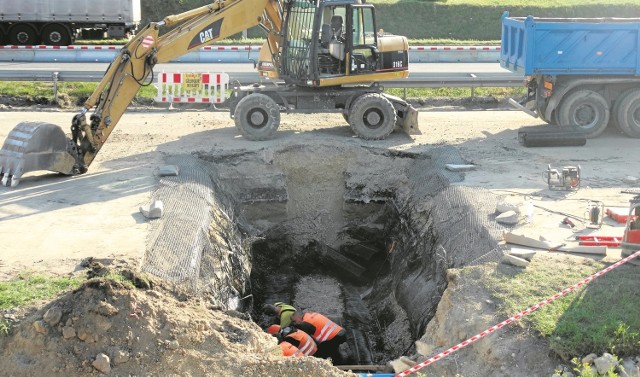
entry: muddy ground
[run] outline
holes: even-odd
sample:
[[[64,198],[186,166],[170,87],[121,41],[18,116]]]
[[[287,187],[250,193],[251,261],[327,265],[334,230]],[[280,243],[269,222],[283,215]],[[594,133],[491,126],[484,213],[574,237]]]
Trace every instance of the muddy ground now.
[[[0,188],[0,236],[4,242],[0,258],[0,279],[8,279],[28,270],[62,275],[87,273],[86,258],[91,257],[113,270],[136,270],[147,246],[150,223],[139,212],[139,206],[147,204],[158,183],[158,170],[171,155],[195,152],[239,153],[260,151],[266,153],[273,148],[309,146],[327,149],[349,147],[379,148],[420,154],[445,145],[455,146],[467,163],[477,165],[457,185],[481,187],[516,202],[522,202],[523,194],[533,194],[537,205],[532,223],[521,222],[515,229],[534,238],[544,234],[559,241],[572,237],[575,230],[561,225],[563,216],[538,207],[584,217],[586,200],[598,200],[612,207],[628,207],[629,196],[619,191],[640,185],[640,154],[636,153],[638,140],[625,138],[612,129],[583,147],[525,148],[518,143],[517,128],[541,123],[518,111],[440,106],[421,108],[419,119],[422,135],[413,138],[396,131],[383,141],[365,141],[355,138],[340,115],[284,115],[276,138],[265,142],[250,142],[242,138],[226,112],[213,112],[207,109],[133,109],[125,115],[86,175],[70,178],[44,172],[28,174],[17,188]],[[10,315],[18,321],[10,337],[2,339],[1,369],[11,375],[107,375],[338,375],[342,374],[323,360],[289,361],[272,355],[275,342],[242,313],[220,310],[197,298],[178,295],[160,281],[144,289],[98,280],[62,297]],[[438,375],[474,375],[473,370],[493,371],[492,375],[551,375],[558,361],[550,357],[543,341],[516,327],[508,334],[513,343],[488,361],[487,350],[501,343],[500,337],[477,343],[477,349],[455,359],[452,368],[435,370]],[[486,292],[478,292],[474,282],[444,294],[449,299],[454,296],[455,305],[441,304],[436,318],[453,318],[463,325],[458,333],[429,328],[440,347],[460,341],[459,335],[477,331],[474,320],[478,296],[485,300]],[[0,114],[0,142],[17,123],[24,120],[53,122],[67,128],[74,113],[43,108],[4,109]],[[542,175],[548,164],[557,167],[580,164],[582,171],[582,186],[577,192],[549,191]],[[622,235],[621,225],[608,221],[595,234]],[[527,363],[518,363],[510,349],[529,350]],[[483,308],[483,324],[499,318],[491,308]],[[610,248],[604,261],[616,261],[620,256],[620,249]],[[109,370],[100,362],[102,353],[109,357]],[[561,263],[573,263],[570,256]],[[584,229],[586,219],[577,226]]]

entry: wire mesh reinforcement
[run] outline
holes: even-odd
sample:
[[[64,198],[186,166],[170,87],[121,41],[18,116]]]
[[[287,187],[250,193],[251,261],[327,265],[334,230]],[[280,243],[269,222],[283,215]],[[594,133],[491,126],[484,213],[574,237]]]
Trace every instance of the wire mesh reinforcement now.
[[[190,156],[176,156],[167,161],[179,168],[179,176],[161,177],[158,190],[154,193],[153,198],[162,201],[164,208],[163,218],[153,221],[148,243],[148,248],[143,259],[142,271],[158,276],[189,292],[208,295],[214,304],[226,308],[237,308],[239,298],[244,292],[249,281],[250,265],[250,251],[237,228],[238,219],[234,219],[233,202],[228,196],[228,191],[221,188],[212,165]]]

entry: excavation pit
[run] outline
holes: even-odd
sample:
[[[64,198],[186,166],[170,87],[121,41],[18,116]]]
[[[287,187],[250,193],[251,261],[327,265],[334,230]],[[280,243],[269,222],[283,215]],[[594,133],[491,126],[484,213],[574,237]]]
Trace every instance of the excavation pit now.
[[[424,154],[363,147],[347,143],[327,145],[292,145],[273,150],[224,152],[172,157],[168,162],[179,166],[178,177],[163,177],[154,198],[164,201],[166,217],[155,225],[142,269],[171,281],[179,288],[206,295],[214,306],[246,312],[264,329],[269,323],[261,311],[263,303],[288,302],[299,310],[321,312],[340,323],[347,331],[348,347],[344,347],[344,363],[362,365],[382,364],[414,351],[414,342],[422,336],[447,284],[447,269],[476,263],[501,256],[497,246],[501,230],[493,219],[497,197],[484,190],[452,185],[463,180],[462,173],[448,172],[444,165],[465,163],[454,147],[437,147]]]

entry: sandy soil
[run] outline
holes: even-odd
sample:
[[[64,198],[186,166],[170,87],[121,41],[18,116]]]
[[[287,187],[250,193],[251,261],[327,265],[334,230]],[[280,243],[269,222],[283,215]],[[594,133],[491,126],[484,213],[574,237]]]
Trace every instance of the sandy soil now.
[[[125,115],[86,175],[75,177],[63,177],[44,172],[32,173],[25,176],[17,188],[0,188],[0,238],[4,241],[0,259],[0,279],[7,279],[23,271],[46,271],[63,275],[80,268],[80,262],[88,257],[138,265],[144,251],[149,224],[139,212],[139,207],[147,203],[157,181],[157,171],[167,155],[212,150],[257,150],[274,146],[321,142],[328,145],[348,143],[415,152],[426,151],[436,145],[456,145],[468,162],[477,165],[460,184],[487,188],[518,204],[523,204],[523,194],[530,194],[536,206],[533,221],[518,227],[518,232],[535,237],[543,235],[556,242],[571,238],[576,231],[622,236],[623,226],[607,220],[599,230],[585,229],[588,200],[603,202],[606,207],[627,207],[630,196],[619,191],[640,185],[630,177],[640,177],[640,153],[636,153],[638,140],[625,138],[612,129],[583,147],[525,148],[517,142],[518,127],[541,124],[536,120],[518,111],[439,108],[421,110],[419,118],[422,135],[411,138],[397,131],[384,141],[371,142],[356,139],[340,115],[284,115],[277,137],[267,142],[250,142],[242,138],[227,113],[204,110],[132,110]],[[172,341],[197,343],[200,351],[210,345],[202,340],[217,332],[229,337],[229,329],[220,329],[218,324],[228,322],[242,334],[258,332],[229,313],[215,313],[206,315],[206,325],[187,335],[198,339],[185,340],[170,325],[155,350],[114,349],[112,354],[146,352],[169,363],[177,357],[165,351],[174,350]],[[74,113],[61,111],[32,109],[0,112],[0,142],[18,122],[26,120],[52,122],[67,129]],[[557,167],[580,164],[582,171],[582,187],[576,192],[550,191],[542,175],[548,164]],[[89,301],[84,307],[70,310],[69,317],[47,330],[49,335],[63,336],[65,326],[80,331],[83,327],[81,311],[96,312],[101,304]],[[251,335],[238,340],[218,341],[227,352],[237,351],[238,344],[269,359],[269,339],[254,340]],[[140,303],[153,311],[155,298],[145,298],[143,293],[128,292],[121,287],[101,288],[119,291],[119,307]],[[56,366],[59,374],[96,372],[89,364]],[[560,224],[564,215],[544,210],[540,207],[584,218],[574,230]],[[94,358],[99,346],[79,351],[71,345],[64,349],[88,360]],[[186,359],[185,364],[195,364],[205,360],[219,367],[226,367],[225,363],[210,355]],[[178,318],[167,318],[168,323],[183,322],[188,326],[199,314],[194,313]],[[179,308],[185,305],[168,294],[161,297],[166,305]],[[47,307],[29,316],[29,323],[41,322]],[[606,259],[613,261],[620,257],[619,249],[610,248]],[[154,336],[150,325],[131,336]],[[38,335],[23,329],[21,343]],[[115,324],[117,313],[99,314]],[[263,365],[259,355],[256,364],[244,358],[241,365]],[[208,373],[194,366],[188,371],[197,375]],[[146,369],[131,368],[122,370],[135,374]],[[318,372],[327,373],[324,364],[314,366]],[[289,370],[275,368],[266,373],[280,373]],[[306,375],[302,369],[287,375]],[[32,348],[35,354],[47,344]],[[64,310],[67,300],[56,303]],[[260,373],[263,367],[252,367],[253,372]],[[86,340],[74,346],[84,347]],[[180,352],[195,352],[190,348]]]
[[[3,240],[5,252],[0,257],[0,278],[6,278],[23,269],[44,270],[63,273],[69,271],[84,257],[139,259],[145,244],[147,223],[138,210],[139,206],[147,203],[156,181],[155,173],[167,154],[196,151],[249,149],[256,150],[278,144],[304,144],[309,140],[326,142],[339,141],[407,151],[422,151],[441,144],[456,145],[469,163],[477,164],[477,170],[467,173],[463,185],[485,187],[507,195],[512,191],[539,194],[534,204],[583,217],[587,203],[576,199],[600,200],[608,206],[627,207],[630,195],[620,194],[621,189],[640,185],[626,182],[627,177],[640,177],[640,154],[633,153],[638,140],[626,138],[612,129],[596,140],[589,140],[586,147],[526,148],[517,143],[517,130],[520,126],[537,125],[539,121],[517,111],[480,110],[472,111],[453,111],[441,109],[420,112],[419,121],[423,135],[412,138],[396,131],[385,141],[370,142],[357,139],[339,115],[316,116],[302,115],[285,115],[276,138],[266,142],[249,142],[240,137],[227,113],[202,110],[179,111],[135,110],[126,114],[90,168],[88,175],[68,178],[44,172],[27,174],[16,189],[0,188],[0,236]],[[582,187],[578,192],[549,191],[542,176],[548,164],[557,167],[580,164],[582,169]],[[0,112],[0,141],[20,120],[47,121],[67,128],[73,112],[39,111]],[[546,233],[549,228],[558,232],[558,237],[571,236],[571,230],[559,228],[555,217],[536,208],[535,221],[526,228],[533,233]],[[601,233],[620,234],[621,230],[605,230]]]

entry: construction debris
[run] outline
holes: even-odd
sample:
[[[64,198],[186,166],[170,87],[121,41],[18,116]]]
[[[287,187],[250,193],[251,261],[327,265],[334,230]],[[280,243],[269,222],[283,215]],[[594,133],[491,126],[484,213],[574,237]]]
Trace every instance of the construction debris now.
[[[174,165],[166,165],[161,167],[160,166],[158,174],[162,177],[167,176],[178,176],[179,172],[179,170],[178,166]]]
[[[518,245],[531,247],[551,251],[560,251],[574,253],[598,255],[606,255],[607,247],[605,246],[567,246],[561,243],[557,243],[545,240],[538,240],[528,237],[511,233],[505,233],[503,236],[505,242]]]
[[[511,248],[508,252],[508,254],[516,257],[531,261],[532,259],[539,251],[535,250],[526,249],[518,248]]]

